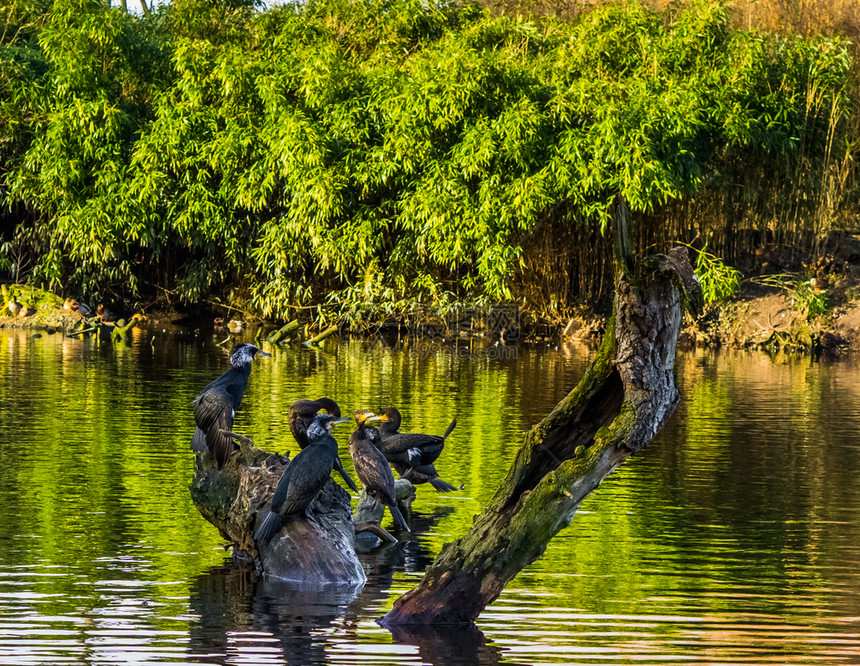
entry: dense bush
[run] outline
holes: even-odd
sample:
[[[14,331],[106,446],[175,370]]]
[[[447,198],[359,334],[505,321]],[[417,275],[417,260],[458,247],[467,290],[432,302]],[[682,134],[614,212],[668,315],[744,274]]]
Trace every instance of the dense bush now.
[[[696,1],[681,13],[659,13],[631,3],[597,8],[571,23],[492,17],[475,6],[410,0],[318,0],[256,12],[251,5],[185,1],[138,18],[94,0],[59,0],[44,6],[15,2],[0,50],[0,175],[7,204],[24,204],[32,213],[18,230],[18,243],[30,241],[40,260],[31,278],[95,293],[133,297],[151,283],[191,301],[230,291],[264,315],[286,317],[291,306],[322,305],[321,316],[358,317],[370,310],[403,310],[416,300],[443,307],[453,301],[510,299],[512,274],[521,263],[523,242],[559,210],[566,225],[604,225],[608,201],[620,190],[635,213],[699,191],[729,161],[754,158],[776,173],[794,174],[801,159],[823,166],[845,142],[850,60],[847,44],[835,39],[779,38],[732,30],[723,4]]]

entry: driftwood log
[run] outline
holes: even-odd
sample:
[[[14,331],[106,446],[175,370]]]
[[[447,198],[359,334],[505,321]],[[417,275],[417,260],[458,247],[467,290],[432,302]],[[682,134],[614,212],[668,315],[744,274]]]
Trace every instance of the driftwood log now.
[[[192,499],[203,516],[220,530],[221,535],[233,546],[233,560],[254,564],[258,571],[274,577],[309,586],[332,584],[360,585],[366,581],[365,573],[355,553],[355,533],[352,519],[350,495],[330,478],[308,509],[312,518],[295,516],[285,519],[283,529],[269,542],[257,545],[251,536],[265,516],[269,502],[288,462],[286,457],[259,450],[249,440],[244,442],[220,470],[209,452],[197,453],[193,480],[190,488]]]
[[[626,205],[619,195],[613,206],[617,277],[613,312],[599,350],[579,384],[527,436],[500,488],[463,538],[445,545],[419,585],[400,597],[381,622],[386,627],[435,624],[471,624],[521,569],[539,557],[552,537],[570,523],[582,500],[621,463],[648,444],[672,414],[681,399],[672,378],[676,344],[685,307],[694,313],[701,309],[702,294],[684,247],[675,248],[666,255],[651,256],[636,269],[630,250]]]

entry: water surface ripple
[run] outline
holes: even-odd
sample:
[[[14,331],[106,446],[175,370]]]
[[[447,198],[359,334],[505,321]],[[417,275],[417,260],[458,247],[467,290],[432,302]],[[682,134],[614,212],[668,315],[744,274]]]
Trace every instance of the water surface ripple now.
[[[525,432],[575,384],[592,352],[582,346],[504,348],[504,353],[442,343],[396,346],[357,341],[315,350],[287,348],[256,364],[236,428],[267,449],[296,451],[286,428],[287,407],[296,398],[329,395],[347,408],[399,406],[410,430],[441,433],[455,415],[459,422],[438,465],[442,477],[465,488],[448,496],[420,487],[411,540],[360,555],[369,577],[366,586],[302,590],[230,565],[220,536],[195,510],[187,492],[192,472],[190,400],[227,366],[222,337],[198,330],[170,334],[137,331],[130,345],[0,330],[0,431],[4,439],[0,476],[0,664],[404,664],[860,664],[860,395],[857,360],[774,359],[752,353],[682,353],[676,375],[684,400],[665,431],[586,499],[572,524],[550,543],[543,558],[523,571],[472,628],[412,628],[389,632],[375,622],[416,581],[444,544],[464,533],[502,478]]]

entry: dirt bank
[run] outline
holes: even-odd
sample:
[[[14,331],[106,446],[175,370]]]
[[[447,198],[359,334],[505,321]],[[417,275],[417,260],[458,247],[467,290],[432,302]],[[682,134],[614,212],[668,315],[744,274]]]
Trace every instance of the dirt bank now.
[[[825,289],[806,288],[799,297],[801,290],[749,282],[744,284],[738,296],[729,303],[708,306],[704,314],[695,321],[688,318],[679,339],[681,348],[707,347],[757,348],[767,351],[779,350],[802,353],[860,353],[860,278],[844,275],[832,278]],[[450,322],[442,322],[445,336],[471,337],[508,342],[547,342],[560,337],[597,341],[602,334],[606,318],[584,310],[563,327],[541,324],[538,328],[523,324],[521,330],[510,323],[527,321],[505,305],[505,317],[493,322],[493,326],[462,326],[457,321],[458,334],[449,329]],[[47,292],[14,285],[35,310],[27,317],[11,316],[5,303],[0,318],[0,327],[61,331],[68,335],[76,335],[94,321],[63,308],[63,299]],[[169,328],[178,315],[167,313],[148,313],[149,321],[144,328],[157,324],[159,328]],[[262,325],[264,330],[277,329],[280,324]],[[822,308],[823,312],[810,311],[810,303]],[[213,322],[195,322],[199,325]]]
[[[695,322],[688,322],[682,335],[684,345],[727,346],[738,348],[756,348],[772,351],[780,349],[787,351],[843,353],[860,351],[860,285],[857,280],[842,276],[826,289],[812,291],[811,295],[819,300],[825,310],[819,313],[807,311],[805,301],[789,290],[752,284],[746,285],[737,299],[723,305],[709,307],[704,315]]]
[[[704,313],[695,321],[688,317],[679,338],[681,348],[704,347],[758,348],[767,351],[783,351],[803,353],[840,353],[860,352],[860,279],[844,275],[831,278],[826,288],[818,289],[803,283],[795,289],[752,282],[744,283],[738,295],[728,303],[707,306]],[[571,320],[564,331],[567,336],[581,340],[599,339],[606,319],[583,312]]]

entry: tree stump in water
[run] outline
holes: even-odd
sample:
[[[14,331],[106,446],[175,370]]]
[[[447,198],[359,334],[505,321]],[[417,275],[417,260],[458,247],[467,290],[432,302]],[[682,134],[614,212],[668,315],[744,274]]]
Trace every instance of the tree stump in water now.
[[[362,489],[353,518],[356,533],[368,532],[376,537],[382,542],[395,543],[399,540],[380,526],[386,514],[386,507],[367,494],[366,490]],[[395,482],[395,497],[398,507],[407,522],[410,522],[412,504],[416,495],[414,485],[408,479],[398,478]],[[374,547],[379,543],[368,544],[367,535],[363,535],[365,548]]]
[[[540,556],[551,538],[570,523],[581,502],[602,480],[633,453],[645,447],[673,413],[680,399],[674,383],[673,370],[677,339],[685,306],[693,312],[701,308],[701,291],[684,247],[646,259],[640,271],[634,270],[627,230],[626,206],[619,196],[612,211],[615,228],[617,280],[613,313],[599,350],[579,384],[527,436],[499,490],[462,539],[445,545],[420,584],[398,599],[381,624],[388,626],[432,624],[470,624],[520,570]]]
[[[292,516],[284,519],[282,528],[270,542],[257,544],[252,535],[266,513],[266,509],[288,462],[285,456],[265,452],[245,442],[220,470],[211,455],[204,453],[196,453],[195,472],[190,488],[192,499],[203,516],[220,530],[221,535],[232,543],[234,560],[253,563],[259,571],[278,578],[314,586],[328,583],[349,584],[364,584],[366,576],[355,553],[355,538],[349,494],[330,478],[308,509],[312,517]]]

